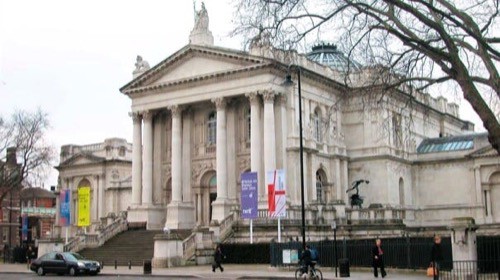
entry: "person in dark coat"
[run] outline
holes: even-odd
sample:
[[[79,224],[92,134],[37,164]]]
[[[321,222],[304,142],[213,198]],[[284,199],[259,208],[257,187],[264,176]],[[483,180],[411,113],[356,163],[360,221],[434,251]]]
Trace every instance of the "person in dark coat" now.
[[[312,267],[313,265],[311,252],[310,247],[309,245],[306,245],[304,250],[302,252],[300,259],[302,262],[303,266],[302,273],[308,273],[309,269],[309,267]]]
[[[383,251],[381,247],[381,240],[376,238],[375,245],[372,249],[372,264],[374,271],[374,277],[378,278],[378,269],[380,266],[380,270],[382,278],[384,278],[387,274],[384,267],[383,255]]]
[[[434,243],[431,250],[431,261],[430,265],[434,268],[434,278],[435,280],[439,279],[439,273],[440,265],[444,258],[443,257],[441,246],[441,237],[437,234],[434,238]]]
[[[218,246],[217,244],[214,254],[214,262],[212,265],[212,271],[215,272],[218,267],[222,273],[224,270],[221,264],[223,259],[225,259],[225,256],[222,251],[220,244]]]

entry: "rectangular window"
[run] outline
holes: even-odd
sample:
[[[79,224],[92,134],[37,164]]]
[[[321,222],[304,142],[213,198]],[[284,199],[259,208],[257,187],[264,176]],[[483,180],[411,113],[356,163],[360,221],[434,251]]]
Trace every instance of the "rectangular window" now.
[[[393,142],[396,147],[402,147],[403,142],[402,123],[401,115],[399,114],[394,113],[392,118],[393,132]]]

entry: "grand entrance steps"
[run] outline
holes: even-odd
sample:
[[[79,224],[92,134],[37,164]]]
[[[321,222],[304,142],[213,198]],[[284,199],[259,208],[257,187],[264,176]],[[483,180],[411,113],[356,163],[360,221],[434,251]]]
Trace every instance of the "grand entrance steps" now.
[[[150,231],[143,229],[133,229],[121,233],[111,239],[99,248],[89,248],[78,252],[89,259],[96,260],[104,263],[105,266],[109,266],[114,265],[116,260],[118,265],[128,265],[129,261],[133,265],[142,265],[144,260],[150,260],[153,258],[154,248],[154,236],[161,233],[161,231]]]

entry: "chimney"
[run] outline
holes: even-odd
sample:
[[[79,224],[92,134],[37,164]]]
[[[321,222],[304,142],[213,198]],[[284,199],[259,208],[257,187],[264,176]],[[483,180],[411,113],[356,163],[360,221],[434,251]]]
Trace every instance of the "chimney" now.
[[[16,148],[14,147],[9,147],[11,148],[7,148],[7,150],[6,163],[12,165],[17,165]]]

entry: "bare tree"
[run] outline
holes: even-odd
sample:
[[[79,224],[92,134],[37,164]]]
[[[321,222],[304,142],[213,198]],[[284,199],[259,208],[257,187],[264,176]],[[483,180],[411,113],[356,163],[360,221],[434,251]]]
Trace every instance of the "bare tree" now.
[[[45,136],[49,127],[48,115],[39,109],[33,112],[18,111],[13,114],[8,121],[0,117],[0,155],[3,155],[0,159],[0,205],[5,197],[13,190],[25,186],[38,186],[46,176],[48,170],[55,157],[55,151],[54,147],[46,143]],[[16,152],[15,159],[7,158],[8,155],[7,150]]]
[[[438,90],[444,87],[461,93],[479,116],[489,134],[489,140],[494,149],[500,154],[500,129],[498,108],[500,103],[500,80],[497,68],[500,60],[499,43],[499,0],[302,0],[240,0],[237,5],[237,14],[238,26],[234,33],[244,35],[247,40],[262,32],[266,32],[273,45],[282,49],[299,49],[321,37],[342,42],[342,46],[350,58],[367,66],[375,66],[385,71],[380,71],[381,76],[386,77],[390,73],[391,79],[381,78],[386,87],[398,87],[402,85],[421,91]]]

